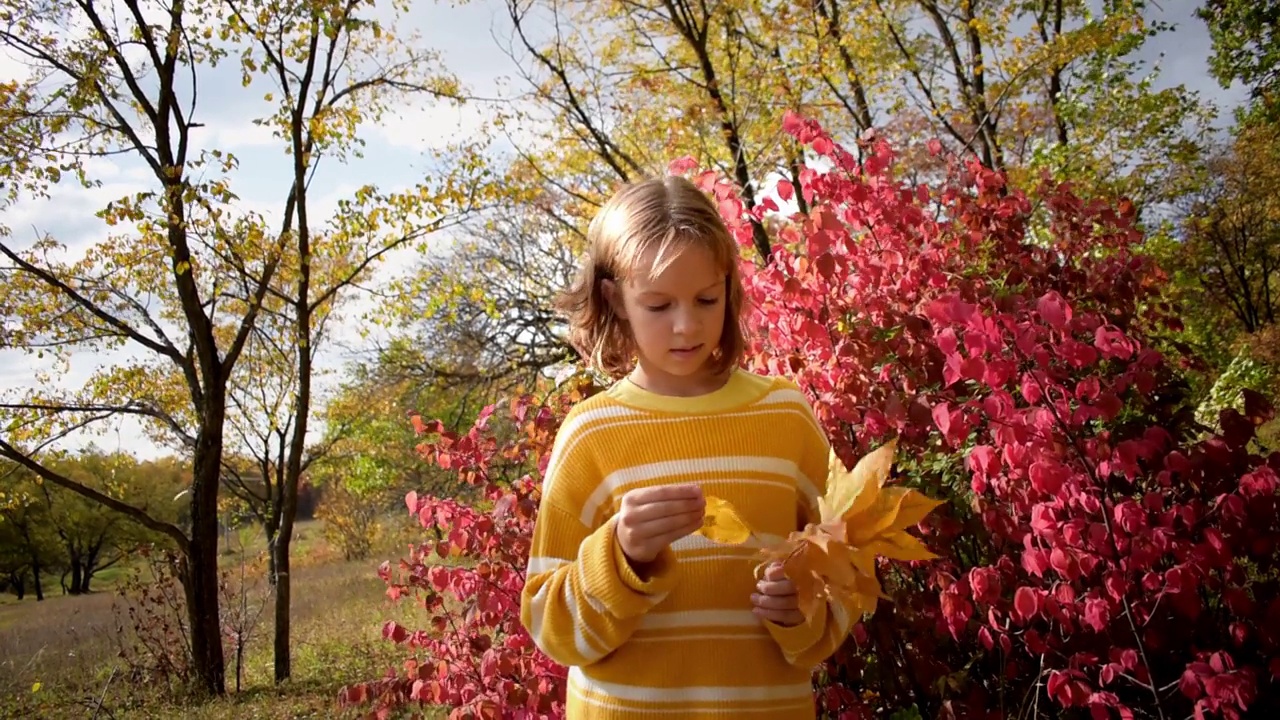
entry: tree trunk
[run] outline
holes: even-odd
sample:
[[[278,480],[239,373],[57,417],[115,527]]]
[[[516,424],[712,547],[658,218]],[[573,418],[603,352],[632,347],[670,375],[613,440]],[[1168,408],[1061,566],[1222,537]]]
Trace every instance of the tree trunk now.
[[[78,594],[88,594],[90,591],[90,582],[96,570],[103,543],[105,542],[105,538],[99,538],[96,545],[92,545],[84,552],[82,560],[82,569],[80,573],[80,582],[76,584],[73,577],[73,585],[76,585]]]
[[[71,595],[80,594],[82,582],[82,566],[80,553],[72,551],[69,553],[71,582],[68,589]]]
[[[182,574],[191,631],[192,654],[200,690],[212,696],[225,695],[225,663],[221,638],[218,584],[218,523],[216,502],[220,475],[221,435],[219,431],[216,438],[199,437],[193,464],[192,504],[192,529],[186,565]],[[222,427],[220,422],[205,427]]]
[[[41,566],[38,556],[33,556],[31,566],[33,577],[33,583],[37,601],[44,601],[44,596],[42,587]]]
[[[271,550],[276,570],[275,579],[275,616],[273,646],[274,662],[274,679],[277,684],[287,680],[291,676],[290,637],[291,599],[290,564],[290,533],[281,532],[276,538]]]
[[[278,580],[278,569],[276,548],[279,538],[280,514],[280,495],[281,489],[277,489],[276,496],[271,498],[272,507],[265,520],[264,529],[268,547],[268,582],[274,589]]]
[[[77,593],[82,594],[89,594],[91,581],[96,571],[97,564],[95,554],[90,554],[83,561]]]

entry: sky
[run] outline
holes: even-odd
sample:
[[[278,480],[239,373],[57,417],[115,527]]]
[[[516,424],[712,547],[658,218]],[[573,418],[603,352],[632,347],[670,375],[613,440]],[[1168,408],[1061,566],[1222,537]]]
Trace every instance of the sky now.
[[[364,158],[342,165],[332,162],[322,164],[312,186],[312,217],[326,217],[341,199],[363,184],[373,183],[386,190],[410,186],[432,171],[426,153],[473,134],[483,123],[487,108],[482,101],[463,108],[424,103],[406,106],[364,130]],[[242,208],[262,213],[268,219],[278,218],[288,186],[290,166],[279,142],[251,121],[268,107],[261,97],[268,87],[252,93],[242,88],[237,64],[229,62],[201,75],[198,119],[204,124],[195,140],[206,147],[217,147],[235,153],[242,161],[234,184]],[[437,49],[442,67],[454,73],[471,96],[495,97],[520,84],[516,66],[501,48],[509,46],[509,24],[503,0],[479,0],[465,3],[415,2],[407,18],[395,27],[397,33],[412,27],[421,35],[423,46]],[[48,200],[22,202],[4,211],[0,221],[12,231],[14,243],[22,247],[41,233],[50,233],[77,253],[103,236],[106,227],[93,215],[110,200],[147,187],[148,172],[135,160],[120,156],[90,161],[91,174],[102,180],[102,186],[88,190],[68,184],[59,185]],[[1229,121],[1230,109],[1246,97],[1242,88],[1223,90],[1207,72],[1206,60],[1211,50],[1207,29],[1194,15],[1198,0],[1161,0],[1152,14],[1160,20],[1175,23],[1176,29],[1146,44],[1140,56],[1162,68],[1158,85],[1183,84],[1223,109],[1221,125]],[[10,396],[32,386],[36,371],[49,366],[20,352],[0,349],[0,396]],[[79,437],[73,445],[92,440],[105,449],[130,451],[147,458],[167,453],[144,437],[135,421],[125,420],[99,438]],[[80,387],[97,367],[124,359],[122,352],[102,357],[83,353],[74,358],[71,372],[58,381],[64,387]],[[342,344],[322,359],[331,368],[351,359],[350,348],[358,344],[359,313],[352,313],[335,334]],[[0,54],[0,79],[24,75],[24,69]],[[521,128],[523,134],[535,133],[537,128]]]

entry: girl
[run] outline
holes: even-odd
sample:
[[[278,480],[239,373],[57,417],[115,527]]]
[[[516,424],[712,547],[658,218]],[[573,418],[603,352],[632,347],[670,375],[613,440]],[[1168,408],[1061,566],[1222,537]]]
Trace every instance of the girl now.
[[[669,176],[624,187],[603,208],[589,226],[586,259],[579,278],[562,299],[574,347],[617,382],[570,410],[558,434],[546,472],[522,598],[521,620],[542,652],[570,669],[566,716],[572,720],[651,718],[814,718],[810,670],[833,652],[848,635],[851,617],[844,607],[834,602],[807,622],[798,609],[795,587],[772,565],[758,583],[754,571],[761,542],[775,541],[818,516],[816,499],[825,489],[830,448],[804,396],[792,381],[755,375],[738,367],[744,344],[740,318],[743,296],[736,245],[709,199],[688,181]],[[718,545],[697,534],[705,509],[704,492],[731,502],[758,537],[740,546]]]

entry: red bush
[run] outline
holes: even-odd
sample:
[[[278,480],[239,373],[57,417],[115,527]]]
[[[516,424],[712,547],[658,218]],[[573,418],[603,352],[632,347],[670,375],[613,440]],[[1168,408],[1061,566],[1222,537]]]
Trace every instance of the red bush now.
[[[882,141],[867,139],[862,165],[809,121],[790,116],[784,128],[831,164],[829,171],[805,170],[796,189],[784,182],[779,195],[802,192],[810,210],[775,229],[779,247],[763,268],[744,260],[753,346],[748,366],[796,378],[810,394],[837,450],[848,463],[883,437],[900,436],[899,476],[931,496],[951,498],[920,529],[942,561],[884,566],[883,583],[895,602],[882,604],[817,676],[818,703],[827,717],[856,718],[914,705],[924,717],[1008,717],[1051,706],[1096,717],[1231,717],[1280,710],[1280,591],[1276,570],[1278,456],[1262,457],[1251,438],[1271,410],[1259,396],[1249,396],[1245,414],[1226,412],[1221,436],[1199,438],[1177,376],[1152,347],[1151,336],[1178,321],[1156,298],[1163,275],[1138,253],[1132,206],[1077,199],[1066,186],[1040,188],[1033,199],[975,163],[954,163],[950,177],[937,188],[894,180],[892,152]],[[439,539],[414,550],[396,581],[384,567],[391,597],[418,594],[433,617],[429,628],[411,631],[389,623],[387,637],[428,653],[399,673],[343,691],[347,701],[373,700],[384,710],[417,701],[454,706],[456,717],[547,717],[562,713],[563,672],[537,653],[519,624],[518,602],[540,474],[560,414],[572,396],[549,407],[514,406],[518,437],[499,441],[488,415],[461,438],[424,424],[438,439],[423,446],[425,456],[483,490],[479,504],[409,497],[409,508]],[[711,173],[698,176],[746,247],[751,235],[736,189]],[[466,559],[453,565],[425,558],[457,551]]]
[[[1132,205],[1084,201],[1064,186],[1042,188],[1034,201],[973,161],[957,165],[948,183],[935,190],[894,180],[892,151],[881,141],[869,140],[862,166],[811,122],[791,116],[786,129],[833,164],[830,171],[805,170],[799,182],[811,211],[781,231],[782,245],[765,268],[745,266],[755,332],[754,368],[793,376],[810,393],[838,451],[850,462],[874,441],[900,435],[901,473],[928,494],[954,500],[923,529],[945,561],[891,569],[894,602],[855,632],[859,641],[829,664],[825,707],[833,714],[915,704],[925,716],[1006,717],[1025,701],[1088,709],[1095,716],[1184,718],[1196,712],[1236,718],[1263,693],[1276,696],[1273,670],[1280,671],[1280,598],[1276,572],[1278,454],[1264,458],[1251,451],[1254,429],[1272,414],[1262,397],[1249,396],[1246,415],[1226,413],[1223,436],[1198,441],[1175,375],[1147,340],[1150,333],[1179,324],[1155,294],[1165,277],[1139,253]],[[727,186],[702,176],[734,222],[743,218]],[[1029,222],[1037,214],[1049,232],[1030,238]],[[744,246],[750,229],[737,222]]]
[[[578,384],[540,403],[527,394],[511,401],[509,417],[494,417],[495,406],[486,407],[467,434],[450,433],[441,422],[412,417],[419,435],[427,437],[418,449],[423,459],[455,474],[478,495],[474,502],[408,494],[405,505],[433,538],[413,548],[394,574],[388,562],[378,569],[392,601],[414,598],[431,616],[425,628],[410,629],[390,620],[383,627],[383,637],[414,652],[400,673],[392,668],[384,679],[344,687],[339,700],[344,705],[373,704],[372,717],[388,717],[392,710],[413,705],[441,705],[453,708],[450,719],[497,718],[518,720],[563,717],[566,670],[539,652],[520,623],[520,597],[540,492],[540,482],[559,423],[570,405],[595,391],[588,383]]]

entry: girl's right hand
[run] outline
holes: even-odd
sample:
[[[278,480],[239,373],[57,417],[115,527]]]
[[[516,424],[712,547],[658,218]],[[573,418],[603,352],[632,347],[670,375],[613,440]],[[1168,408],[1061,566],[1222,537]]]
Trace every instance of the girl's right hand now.
[[[665,485],[631,490],[624,495],[615,529],[615,534],[626,556],[635,564],[645,564],[652,561],[673,542],[699,529],[705,512],[705,499],[699,485]]]

